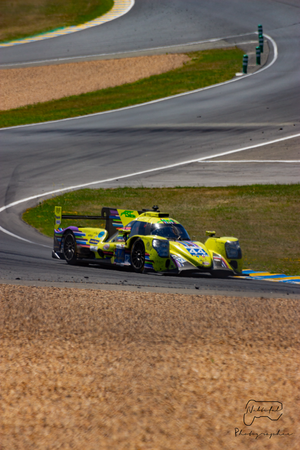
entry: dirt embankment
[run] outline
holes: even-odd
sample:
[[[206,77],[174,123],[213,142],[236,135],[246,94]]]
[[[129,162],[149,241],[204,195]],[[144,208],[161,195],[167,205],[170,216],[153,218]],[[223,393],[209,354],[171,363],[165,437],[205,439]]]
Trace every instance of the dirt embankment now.
[[[31,104],[94,91],[127,83],[131,83],[140,79],[172,70],[181,66],[190,59],[185,54],[171,54],[169,55],[159,55],[109,60],[105,60],[36,67],[0,70],[0,110],[7,110]]]
[[[280,299],[233,298],[218,296],[193,296],[30,287],[2,285],[0,289],[0,440],[3,449],[52,449],[56,448],[134,450],[251,449],[299,449],[300,436],[299,405],[300,318],[299,301]],[[266,418],[255,419],[251,427],[243,424],[246,403],[252,399],[258,401],[277,401],[283,404],[282,416],[277,422]]]

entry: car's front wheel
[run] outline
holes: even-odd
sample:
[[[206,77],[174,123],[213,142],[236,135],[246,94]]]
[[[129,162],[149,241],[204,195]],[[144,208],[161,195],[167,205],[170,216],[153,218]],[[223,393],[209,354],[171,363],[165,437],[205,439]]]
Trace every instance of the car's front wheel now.
[[[131,264],[134,270],[134,271],[139,273],[143,272],[145,263],[145,247],[143,242],[141,239],[137,239],[134,243],[132,247],[131,254]]]
[[[71,231],[67,231],[67,232],[64,237],[63,250],[64,257],[67,263],[72,265],[76,264],[77,260],[76,249],[76,241],[74,235]]]

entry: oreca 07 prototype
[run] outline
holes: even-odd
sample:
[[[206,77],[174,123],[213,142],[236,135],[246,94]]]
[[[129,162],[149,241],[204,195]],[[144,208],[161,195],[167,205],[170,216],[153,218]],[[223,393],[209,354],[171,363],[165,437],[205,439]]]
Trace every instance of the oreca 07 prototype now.
[[[110,208],[106,207],[102,208],[101,216],[91,216],[70,214],[63,216],[61,207],[57,206],[55,210],[55,221],[53,257],[59,259],[64,259],[69,264],[84,262],[108,264],[115,266],[130,266],[136,272],[157,272],[169,274],[194,273],[208,273],[214,276],[222,277],[241,273],[243,267],[242,254],[238,239],[234,237],[215,237],[215,232],[206,231],[208,238],[204,244],[198,241],[191,240],[186,230],[177,220],[170,218],[168,213],[160,212],[156,206],[149,210],[136,211]],[[92,219],[100,221],[100,228],[95,228],[76,226],[60,227],[63,219],[70,220]]]

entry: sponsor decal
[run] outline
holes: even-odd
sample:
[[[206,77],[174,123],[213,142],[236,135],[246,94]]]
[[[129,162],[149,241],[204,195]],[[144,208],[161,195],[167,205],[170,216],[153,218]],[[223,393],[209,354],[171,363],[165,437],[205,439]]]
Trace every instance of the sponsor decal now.
[[[208,255],[206,251],[201,247],[193,242],[181,242],[180,244],[186,248],[189,253],[193,256],[200,257],[207,257]]]
[[[97,246],[95,246],[91,245],[90,248],[90,250],[96,252],[97,250]]]
[[[130,223],[132,220],[133,219],[137,218],[139,215],[138,211],[132,210],[124,210],[120,209],[118,210],[119,216],[119,222],[121,222],[123,226],[123,227]]]
[[[55,206],[55,213],[54,211],[55,217],[55,221],[56,225],[60,225],[61,224],[62,214],[62,208],[58,206]]]
[[[134,213],[133,212],[133,211],[128,210],[124,210],[121,214],[120,216],[124,216],[123,215],[128,218],[134,218],[136,217]]]
[[[97,239],[90,239],[90,244],[95,244],[95,245],[99,243],[99,240]]]
[[[183,267],[186,262],[186,260],[185,259],[181,257],[176,255],[173,255],[171,256],[177,267]]]
[[[104,244],[103,248],[104,250],[108,250],[110,247],[110,245],[108,244]]]
[[[159,222],[159,223],[172,224],[177,223],[172,219],[161,219]]]
[[[198,245],[191,241],[185,241],[181,242],[181,245],[185,247],[186,248],[201,248]]]
[[[115,254],[115,258],[114,260],[115,264],[123,264],[125,260],[125,249],[124,245],[118,244],[116,247]]]
[[[186,261],[185,259],[181,257],[176,255],[172,255],[173,259],[174,259],[179,262],[181,263],[185,263]]]
[[[201,257],[206,257],[209,255],[200,247],[196,248],[189,248],[187,249],[192,256]]]
[[[104,233],[106,232],[102,231],[98,234],[98,238],[100,238],[104,236],[106,234]]]

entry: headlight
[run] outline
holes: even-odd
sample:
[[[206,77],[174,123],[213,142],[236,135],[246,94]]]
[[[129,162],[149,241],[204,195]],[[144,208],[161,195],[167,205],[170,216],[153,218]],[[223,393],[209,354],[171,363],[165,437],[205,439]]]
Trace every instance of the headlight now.
[[[159,256],[165,258],[169,257],[169,242],[166,240],[161,240],[155,239],[152,241],[152,245],[153,247],[157,252]]]
[[[240,246],[238,241],[228,241],[225,243],[225,247],[227,258],[230,259],[240,259],[242,258],[242,254]]]

